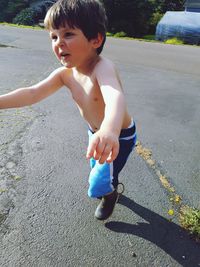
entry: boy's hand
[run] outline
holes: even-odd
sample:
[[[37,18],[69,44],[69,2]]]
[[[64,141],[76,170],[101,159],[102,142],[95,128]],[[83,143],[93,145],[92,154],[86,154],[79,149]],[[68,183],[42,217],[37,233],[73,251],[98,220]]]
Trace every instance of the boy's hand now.
[[[118,137],[117,135],[112,133],[99,130],[98,132],[94,133],[89,143],[86,156],[87,158],[88,159],[93,157],[95,160],[99,160],[99,163],[102,164],[105,162],[110,163],[115,160],[119,152],[119,144]]]

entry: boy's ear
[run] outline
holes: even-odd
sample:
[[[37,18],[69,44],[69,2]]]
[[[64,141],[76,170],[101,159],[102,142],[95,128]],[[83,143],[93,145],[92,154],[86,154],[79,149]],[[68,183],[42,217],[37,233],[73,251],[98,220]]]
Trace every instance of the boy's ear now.
[[[97,37],[91,40],[94,48],[96,49],[100,47],[101,46],[104,39],[103,35],[100,33],[98,33]]]

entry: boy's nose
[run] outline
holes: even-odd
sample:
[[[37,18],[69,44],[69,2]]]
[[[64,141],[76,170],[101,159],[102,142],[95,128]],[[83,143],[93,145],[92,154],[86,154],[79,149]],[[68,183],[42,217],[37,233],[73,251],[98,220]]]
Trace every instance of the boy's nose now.
[[[59,46],[63,46],[64,44],[64,42],[62,38],[58,38],[57,41],[57,45]]]

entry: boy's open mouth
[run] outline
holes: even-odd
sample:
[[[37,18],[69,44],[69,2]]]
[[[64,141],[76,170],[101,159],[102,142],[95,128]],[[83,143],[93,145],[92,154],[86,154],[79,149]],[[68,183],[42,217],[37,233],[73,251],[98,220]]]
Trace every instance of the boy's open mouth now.
[[[64,58],[69,56],[71,54],[67,53],[61,53],[60,56],[63,60]]]

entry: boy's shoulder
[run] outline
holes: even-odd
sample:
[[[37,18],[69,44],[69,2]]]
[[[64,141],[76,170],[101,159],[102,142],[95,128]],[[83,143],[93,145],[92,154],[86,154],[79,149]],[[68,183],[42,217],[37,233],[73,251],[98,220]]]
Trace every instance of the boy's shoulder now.
[[[72,75],[72,69],[68,68],[64,66],[63,66],[56,68],[50,75],[50,77],[60,80],[61,84],[62,84],[68,87],[70,82],[70,78]]]
[[[66,66],[62,66],[60,67],[59,67],[53,71],[60,76],[61,78],[70,77],[68,76],[72,73],[72,69],[70,68],[64,67]]]
[[[99,73],[107,75],[112,73],[115,74],[116,70],[115,64],[109,59],[105,57],[103,57],[101,56],[99,60],[95,66],[94,71],[96,75],[101,74]]]
[[[62,76],[64,74],[69,73],[72,71],[70,69],[65,67],[66,66],[63,66],[59,67],[55,69],[53,69],[55,70],[51,73],[61,75]]]
[[[115,66],[113,62],[114,61],[112,61],[109,59],[105,57],[100,56],[102,57],[99,58],[99,60],[96,65],[96,68],[104,67],[109,68],[115,68]]]

